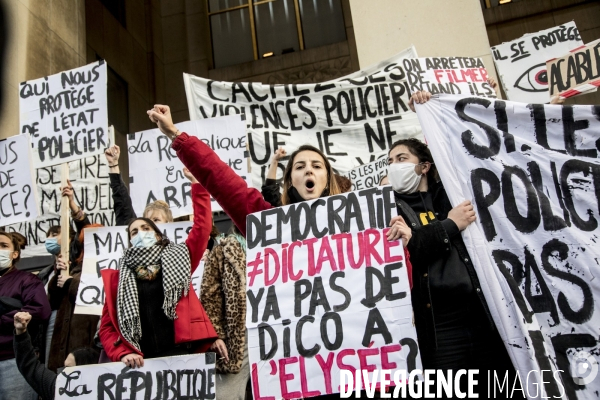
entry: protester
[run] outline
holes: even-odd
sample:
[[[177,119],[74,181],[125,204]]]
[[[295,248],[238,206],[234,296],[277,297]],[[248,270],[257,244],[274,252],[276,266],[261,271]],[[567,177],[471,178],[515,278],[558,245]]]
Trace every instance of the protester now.
[[[105,292],[105,300],[99,335],[105,351],[112,361],[121,361],[131,368],[143,366],[145,358],[172,356],[207,351],[217,337],[217,335],[191,285],[191,276],[206,248],[212,224],[211,215],[210,196],[188,171],[183,172],[192,182],[192,198],[194,209],[194,223],[185,243],[178,245],[172,244],[162,233],[153,221],[147,218],[137,218],[130,223],[127,229],[131,247],[125,250],[119,264],[119,270],[105,270],[101,271]]]
[[[412,302],[423,368],[443,370],[479,369],[482,378],[479,386],[481,395],[486,389],[487,370],[496,370],[504,377],[506,371],[513,371],[512,365],[492,318],[472,262],[460,233],[477,218],[472,205],[468,200],[454,207],[450,203],[436,170],[432,156],[426,144],[414,138],[397,141],[390,148],[388,162],[388,178],[395,192],[398,212],[412,226],[413,234],[408,246],[413,266]],[[432,96],[426,92],[416,92],[410,102],[424,103]]]
[[[287,156],[287,152],[283,147],[279,147],[272,156],[270,165],[267,173],[265,182],[261,189],[262,196],[265,200],[274,207],[277,207],[281,206],[281,195],[280,186],[277,181],[276,177],[279,161]]]
[[[84,253],[83,238],[84,229],[88,227],[101,227],[102,225],[92,224],[75,200],[72,184],[68,181],[68,186],[62,188],[62,195],[68,199],[72,218],[75,224],[78,237],[74,237],[70,244],[69,263],[65,262],[60,256],[61,247],[60,234],[62,227],[58,227],[52,230],[46,240],[46,250],[55,256],[54,273],[47,286],[48,296],[52,311],[46,334],[46,365],[50,370],[55,371],[62,366],[65,358],[73,349],[93,345],[93,340],[99,318],[93,315],[74,314],[75,306],[80,280]],[[63,277],[62,270],[67,270],[68,274]]]
[[[201,301],[219,337],[210,348],[221,356],[216,362],[216,390],[218,397],[233,400],[243,400],[246,396],[246,389],[250,377],[245,320],[246,310],[246,240],[233,225],[231,234],[221,239],[209,254],[205,262],[201,286]]]
[[[274,207],[262,198],[260,192],[253,188],[249,188],[244,180],[232,171],[230,167],[218,158],[212,149],[195,137],[180,132],[173,124],[169,107],[164,105],[155,105],[155,107],[147,112],[151,121],[157,125],[161,132],[173,140],[172,146],[181,161],[219,203],[245,237],[246,230],[246,215]],[[285,205],[326,196],[341,194],[330,163],[320,150],[310,145],[304,145],[291,154],[284,173],[283,192],[281,203]],[[405,247],[410,237],[410,230],[401,217],[393,217],[387,236],[388,240],[402,240]],[[406,256],[408,266],[409,262]]]
[[[0,400],[15,400],[24,399],[28,400],[38,398],[18,370],[12,345],[13,335],[13,319],[15,314],[20,311],[25,311],[31,314],[35,327],[38,328],[48,320],[51,312],[43,284],[38,277],[28,272],[20,271],[16,267],[26,243],[22,236],[0,231],[0,384]]]
[[[105,150],[105,155],[109,169],[109,175],[114,207],[116,224],[117,226],[126,225],[137,217],[132,205],[131,197],[121,177],[119,166],[120,148],[117,144]],[[147,205],[142,216],[151,220],[157,224],[173,222],[173,216],[168,204],[161,199]]]
[[[27,382],[43,400],[52,400],[55,396],[55,385],[57,377],[56,372],[50,370],[41,363],[36,355],[27,327],[32,317],[28,312],[18,312],[14,317],[14,326],[15,332],[13,341],[13,345],[17,366],[19,371]],[[63,363],[64,367],[71,367],[79,365],[95,364],[98,358],[98,354],[96,350],[92,348],[78,348],[69,353]]]

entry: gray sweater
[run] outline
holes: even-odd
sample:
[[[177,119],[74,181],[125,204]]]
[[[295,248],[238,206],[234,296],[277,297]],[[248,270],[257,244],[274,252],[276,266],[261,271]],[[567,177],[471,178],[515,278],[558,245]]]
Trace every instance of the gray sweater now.
[[[17,367],[29,385],[41,396],[43,400],[53,400],[55,396],[55,383],[57,378],[57,374],[46,368],[38,359],[34,351],[29,333],[25,332],[24,334],[14,334],[13,345]]]

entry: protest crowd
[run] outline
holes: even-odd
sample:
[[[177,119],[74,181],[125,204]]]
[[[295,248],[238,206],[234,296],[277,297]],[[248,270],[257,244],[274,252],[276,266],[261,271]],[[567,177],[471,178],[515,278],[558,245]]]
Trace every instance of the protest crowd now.
[[[91,236],[109,227],[88,216],[69,178],[54,186],[70,217],[46,229],[44,247],[54,261],[35,275],[17,268],[29,237],[8,226],[0,231],[0,400],[75,397],[89,393],[92,386],[76,383],[75,367],[120,363],[116,373],[141,370],[154,359],[195,355],[214,366],[203,389],[213,395],[186,398],[259,399],[276,399],[266,395],[276,380],[278,398],[340,398],[338,368],[355,371],[400,368],[443,371],[478,370],[478,398],[488,398],[493,376],[506,377],[514,391],[493,398],[529,398],[525,380],[514,380],[520,369],[507,346],[515,338],[500,321],[495,300],[504,289],[516,297],[509,303],[523,311],[522,323],[533,323],[532,314],[548,310],[558,323],[559,314],[553,300],[541,297],[551,291],[543,282],[536,264],[537,294],[531,295],[533,255],[523,264],[518,256],[495,250],[491,254],[508,283],[481,274],[478,265],[480,252],[473,254],[471,228],[481,222],[488,242],[494,242],[509,223],[525,225],[518,210],[538,210],[537,225],[554,232],[572,224],[585,231],[598,233],[592,204],[587,215],[563,194],[565,215],[548,205],[548,187],[565,188],[569,173],[552,165],[556,182],[542,182],[537,159],[527,164],[532,183],[523,169],[505,169],[500,178],[481,167],[455,179],[446,162],[433,156],[443,144],[411,137],[392,138],[388,122],[368,132],[387,146],[373,168],[373,183],[361,188],[356,174],[339,172],[329,149],[348,150],[333,134],[295,146],[279,146],[275,132],[262,175],[262,186],[259,191],[214,149],[218,146],[174,124],[169,106],[157,104],[146,115],[156,127],[151,140],[162,144],[157,154],[181,161],[182,168],[168,170],[181,183],[144,196],[143,214],[133,193],[144,181],[121,176],[120,163],[129,155],[129,170],[149,168],[145,180],[156,180],[147,164],[131,156],[136,152],[104,141],[101,128],[86,136],[86,148],[99,147],[108,172],[114,227],[122,227],[122,251],[112,248],[114,266],[93,265],[101,298],[94,312],[80,312],[87,284],[86,260],[94,258]],[[504,151],[528,151],[532,145],[510,135],[505,101],[495,100],[500,87],[485,75],[481,83],[487,97],[451,97],[460,120],[475,123],[489,136],[476,136],[466,129],[458,139],[475,159],[491,159]],[[148,390],[155,383],[166,400],[174,390],[165,372],[154,383],[155,372],[140,375],[125,386],[117,377],[92,377],[108,393]],[[422,110],[438,101],[440,91],[406,90],[404,102],[391,86],[394,107],[432,123],[448,117],[441,112],[423,118]],[[584,306],[573,312],[565,295],[557,301],[560,312],[583,324],[593,319],[594,293],[583,289]],[[357,296],[369,315],[366,323],[341,330],[351,316],[339,317]],[[564,261],[569,253],[555,241],[542,255],[542,268],[567,281],[567,274],[546,260],[555,254]],[[570,166],[583,179],[592,175],[596,201],[600,190],[598,159]],[[328,96],[325,122],[335,131],[337,114],[343,120],[343,97]],[[473,182],[475,196],[457,202],[447,186]],[[42,165],[52,159],[52,143],[33,143],[36,162]],[[212,218],[215,204],[232,220],[231,230],[220,233]],[[597,333],[587,342],[573,336],[568,343],[551,340],[555,348],[595,347]],[[505,199],[506,221],[489,212],[500,193]],[[560,154],[591,157],[593,145],[582,151],[574,141]],[[311,370],[320,367],[331,373],[317,392]],[[528,196],[510,197],[513,176],[522,180]],[[494,119],[479,122],[473,108],[490,109]],[[538,357],[543,334],[531,333],[531,349]],[[463,393],[469,392],[467,374],[454,382]],[[310,255],[300,264],[292,253],[306,248]],[[186,223],[183,238],[166,226]],[[355,333],[360,349],[340,343]],[[558,110],[564,99],[556,95],[547,101]],[[560,118],[581,118],[566,106]],[[256,107],[245,112],[268,115],[268,108]],[[408,75],[420,67],[415,63],[403,66]],[[530,105],[532,119],[545,109]],[[405,308],[380,305],[402,300]],[[519,288],[525,278],[527,288],[526,301]],[[583,288],[583,276],[568,281]],[[394,389],[393,385],[376,394],[382,398]],[[275,127],[284,124],[275,117],[267,120]],[[134,139],[138,149],[144,148],[141,135]],[[175,190],[185,194],[175,206]],[[192,283],[201,264],[198,288]],[[572,132],[588,128],[578,121]],[[563,393],[549,385],[545,393]],[[177,211],[187,199],[188,212]],[[302,116],[295,124],[311,124]],[[557,370],[566,364],[557,356]],[[297,362],[299,374],[289,372]],[[545,139],[547,148],[558,145]],[[281,301],[288,294],[295,302]],[[356,389],[366,397],[365,386]],[[484,69],[476,63],[467,68]],[[598,120],[598,105],[592,112]],[[525,243],[525,252],[535,250]]]

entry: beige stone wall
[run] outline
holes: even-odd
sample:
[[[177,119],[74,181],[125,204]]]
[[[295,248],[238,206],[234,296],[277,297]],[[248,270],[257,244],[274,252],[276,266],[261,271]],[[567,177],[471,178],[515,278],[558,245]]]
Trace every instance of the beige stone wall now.
[[[85,0],[3,0],[8,34],[7,47],[4,62],[4,75],[1,83],[4,99],[0,117],[0,139],[19,134],[19,87],[21,82],[53,74],[86,64],[85,8]]]
[[[600,2],[587,0],[555,0],[551,2],[546,0],[523,0],[484,10],[483,14],[491,46],[516,39],[526,34],[550,28],[571,21],[575,21],[584,44],[600,38]],[[581,95],[567,100],[565,104],[600,104],[600,90],[591,94]]]
[[[360,65],[363,68],[390,57],[413,44],[420,57],[455,56],[481,57],[491,76],[495,77],[495,72],[481,7],[479,0],[453,0],[449,1],[435,0],[350,0],[354,26],[354,32]]]

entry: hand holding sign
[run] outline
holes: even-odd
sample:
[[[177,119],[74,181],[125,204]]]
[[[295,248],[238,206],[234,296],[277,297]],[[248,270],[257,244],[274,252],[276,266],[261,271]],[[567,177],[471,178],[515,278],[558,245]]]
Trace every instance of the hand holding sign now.
[[[26,332],[28,323],[31,321],[32,317],[28,312],[19,312],[14,315],[14,322],[15,330],[16,334],[21,334]]]
[[[229,360],[227,348],[223,340],[219,339],[218,339],[211,345],[210,350],[213,351],[217,352],[223,359],[224,357],[226,364]]]
[[[410,109],[414,112],[416,112],[415,109],[414,104],[422,104],[430,100],[431,98],[431,93],[426,91],[417,91],[411,95],[408,105]]]
[[[192,183],[198,183],[197,179],[196,179],[188,169],[184,167],[183,169],[183,173],[186,178]]]
[[[390,224],[390,228],[386,236],[388,241],[393,241],[397,240],[401,238],[402,240],[403,247],[406,247],[408,243],[412,236],[412,230],[408,226],[404,220],[402,216],[396,216],[391,219]]]
[[[173,140],[180,133],[173,123],[171,114],[169,106],[156,104],[152,109],[147,111],[150,120],[154,123],[156,123],[160,131]]]
[[[144,366],[144,360],[142,356],[133,352],[122,357],[121,360],[124,364],[131,368],[142,367]]]
[[[474,211],[472,203],[468,200],[465,200],[457,206],[452,209],[448,214],[448,218],[455,222],[460,231],[462,231],[467,228],[470,224],[476,220],[476,215]]]

